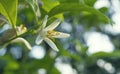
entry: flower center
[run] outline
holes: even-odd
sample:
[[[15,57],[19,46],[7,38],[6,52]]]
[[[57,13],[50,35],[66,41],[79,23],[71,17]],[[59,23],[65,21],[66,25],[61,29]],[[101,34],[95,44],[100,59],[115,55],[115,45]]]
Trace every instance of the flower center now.
[[[50,37],[56,36],[61,34],[60,33],[53,30],[48,30],[47,32],[47,36]]]

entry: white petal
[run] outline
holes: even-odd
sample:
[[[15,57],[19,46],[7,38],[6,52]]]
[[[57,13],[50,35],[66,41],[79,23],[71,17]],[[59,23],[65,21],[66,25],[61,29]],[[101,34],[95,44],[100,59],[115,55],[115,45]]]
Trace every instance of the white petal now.
[[[56,32],[56,35],[51,37],[58,38],[66,38],[70,36],[70,34],[60,32]]]
[[[42,26],[42,29],[44,29],[46,25],[48,16],[47,14],[44,18]]]
[[[35,41],[35,42],[38,46],[43,40],[43,38],[39,35],[38,35]]]
[[[60,23],[61,21],[62,20],[58,19],[56,20],[44,29],[46,30],[46,31],[55,29]]]
[[[17,38],[13,40],[12,39],[11,43],[19,42],[23,42],[26,46],[28,49],[32,49],[32,48],[28,41],[23,38]]]
[[[46,38],[44,39],[45,41],[53,50],[58,51],[59,51],[59,50],[52,40],[48,39],[50,38]]]

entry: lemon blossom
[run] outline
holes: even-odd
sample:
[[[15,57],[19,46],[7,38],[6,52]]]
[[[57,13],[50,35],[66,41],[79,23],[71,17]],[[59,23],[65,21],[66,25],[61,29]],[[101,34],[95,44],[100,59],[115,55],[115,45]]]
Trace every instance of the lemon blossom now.
[[[27,48],[31,50],[32,48],[28,41],[25,39],[21,37],[19,37],[11,41],[11,43],[20,42],[24,43],[25,44]],[[20,26],[16,28],[16,31],[18,36],[26,32],[27,30],[27,29],[24,25],[20,25]]]
[[[43,21],[43,25],[42,23],[40,30],[39,29],[39,33],[35,41],[35,43],[39,45],[43,40],[54,50],[57,51],[59,51],[57,47],[53,41],[50,39],[55,38],[65,38],[70,36],[70,35],[65,33],[54,31],[55,28],[59,25],[61,20],[59,19],[56,20],[48,26],[46,27],[47,20],[48,16],[46,15]]]
[[[31,45],[29,44],[29,42],[23,38],[21,37],[17,37],[18,36],[26,32],[27,31],[27,28],[24,25],[20,25],[20,26],[16,27],[16,29],[11,28],[11,29],[8,29],[8,30],[4,31],[4,33],[0,36],[0,48],[1,48],[8,45],[9,43],[16,43],[16,42],[21,42],[25,44],[28,49],[32,49]],[[7,42],[7,41],[12,40],[10,42]],[[7,43],[5,43],[6,41]],[[4,44],[4,46],[2,44]],[[18,33],[16,34],[16,33]],[[15,38],[16,37],[16,38]],[[5,43],[5,44],[4,44]],[[2,46],[1,45],[2,45]]]

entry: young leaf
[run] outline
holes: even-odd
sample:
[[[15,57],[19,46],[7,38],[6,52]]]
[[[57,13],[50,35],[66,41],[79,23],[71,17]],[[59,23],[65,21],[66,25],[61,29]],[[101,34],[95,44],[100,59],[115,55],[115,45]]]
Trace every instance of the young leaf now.
[[[17,8],[18,0],[0,0],[0,12],[8,21],[11,26],[12,24],[12,27],[15,27],[16,23],[17,13]]]
[[[107,18],[109,17],[107,17],[103,14],[97,10],[92,7],[88,6],[84,4],[74,3],[63,3],[59,5],[50,10],[48,14],[49,16],[50,17],[51,17],[58,14],[70,11],[72,12],[76,11],[74,12],[78,11],[76,12],[86,11],[96,15],[101,19],[108,23],[111,21]]]

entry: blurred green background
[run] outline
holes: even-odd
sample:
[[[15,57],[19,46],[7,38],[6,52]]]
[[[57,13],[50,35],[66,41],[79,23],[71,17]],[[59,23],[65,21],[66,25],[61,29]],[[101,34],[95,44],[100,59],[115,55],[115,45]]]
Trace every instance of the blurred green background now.
[[[67,33],[71,35],[69,38],[61,39],[55,39],[55,43],[59,49],[61,51],[57,52],[53,51],[45,42],[42,42],[42,44],[38,45],[35,44],[35,39],[37,35],[31,34],[31,31],[33,31],[39,26],[36,26],[35,16],[33,11],[28,3],[29,0],[25,1],[26,0],[19,0],[18,3],[17,12],[18,10],[17,17],[17,26],[21,25],[19,24],[24,24],[30,31],[29,33],[22,36],[24,38],[32,45],[32,50],[28,50],[24,44],[20,43],[14,43],[0,49],[0,74],[120,74],[120,62],[119,64],[120,58],[120,17],[120,0],[38,0],[38,3],[40,10],[41,15],[39,19],[39,23],[41,23],[45,15],[49,15],[48,25],[57,18],[61,18],[62,20],[61,24],[55,30]],[[7,24],[3,25],[0,25],[0,32],[1,33],[8,29],[10,26]],[[108,18],[110,19],[106,19],[106,15]],[[1,24],[2,20],[0,23]],[[112,22],[113,24],[110,23]]]

